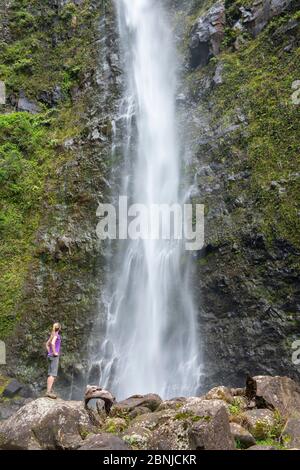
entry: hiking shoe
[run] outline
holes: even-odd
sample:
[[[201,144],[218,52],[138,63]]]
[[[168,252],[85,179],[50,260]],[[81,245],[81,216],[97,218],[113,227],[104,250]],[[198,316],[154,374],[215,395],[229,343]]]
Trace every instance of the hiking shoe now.
[[[58,397],[53,393],[51,392],[47,392],[45,396],[52,399],[56,399]]]

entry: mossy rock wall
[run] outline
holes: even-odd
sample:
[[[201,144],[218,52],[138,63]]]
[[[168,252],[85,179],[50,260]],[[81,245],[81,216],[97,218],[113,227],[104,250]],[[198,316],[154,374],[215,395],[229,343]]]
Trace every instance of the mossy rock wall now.
[[[218,382],[240,384],[247,373],[268,373],[289,375],[299,378],[299,369],[292,361],[292,344],[299,336],[299,267],[300,240],[299,235],[299,163],[300,109],[297,88],[300,72],[300,22],[298,1],[284,2],[289,5],[268,21],[258,34],[252,32],[248,25],[242,30],[236,27],[236,22],[241,20],[241,8],[252,9],[259,1],[225,1],[226,24],[220,53],[209,60],[208,65],[192,69],[189,64],[191,32],[196,20],[204,15],[213,6],[211,1],[188,2],[190,10],[177,2],[174,18],[175,29],[180,36],[178,43],[187,70],[183,72],[182,94],[186,101],[181,105],[182,121],[189,155],[194,156],[187,170],[190,180],[194,182],[194,202],[205,203],[206,242],[194,263],[195,271],[194,283],[199,309],[200,326],[199,335],[203,351],[204,373],[203,387],[210,386]]]
[[[0,316],[0,337],[6,341],[8,349],[8,372],[26,381],[41,383],[45,374],[45,353],[44,346],[52,321],[61,321],[63,328],[63,346],[62,369],[65,386],[78,379],[84,380],[89,335],[97,309],[103,269],[101,245],[96,236],[96,209],[107,193],[110,167],[111,127],[118,90],[115,73],[111,68],[110,54],[114,54],[115,28],[112,2],[97,0],[70,1],[14,0],[10,2],[0,1],[0,9],[3,13],[0,30],[0,80],[6,84],[6,106],[0,106],[0,164],[1,194],[0,221],[1,245],[0,283],[1,293]]]

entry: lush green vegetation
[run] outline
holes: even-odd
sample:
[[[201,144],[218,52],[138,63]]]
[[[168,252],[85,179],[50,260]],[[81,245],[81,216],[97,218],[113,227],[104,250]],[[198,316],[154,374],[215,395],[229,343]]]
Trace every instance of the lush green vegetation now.
[[[270,440],[274,441],[279,440],[285,423],[285,419],[281,416],[279,412],[276,411],[274,414],[274,422],[271,424],[264,420],[258,421],[255,426],[252,432],[253,436],[258,440]]]
[[[217,147],[207,149],[213,156],[213,160],[231,168],[233,173],[249,172],[250,177],[244,180],[238,179],[226,182],[226,201],[231,208],[231,217],[236,223],[236,235],[232,226],[228,237],[234,237],[239,234],[241,226],[254,222],[258,231],[264,234],[271,244],[275,240],[285,240],[296,248],[300,246],[299,232],[300,228],[299,209],[300,192],[299,179],[299,163],[300,107],[292,99],[294,82],[300,78],[300,50],[298,42],[285,32],[288,23],[300,18],[299,12],[284,14],[274,18],[264,30],[254,39],[247,33],[240,34],[230,26],[237,18],[234,14],[240,5],[247,5],[248,0],[242,1],[227,0],[226,5],[227,28],[221,54],[217,57],[212,59],[207,67],[193,71],[188,79],[191,93],[197,95],[201,81],[206,76],[213,76],[219,63],[222,67],[222,84],[203,92],[216,128],[235,126],[235,130],[220,138]],[[238,35],[243,38],[236,49],[233,45]],[[232,202],[242,197],[243,202],[233,207]]]
[[[240,399],[236,398],[235,398],[231,404],[229,406],[229,410],[230,414],[234,416],[239,415],[242,411],[242,403]]]
[[[18,304],[22,301],[24,283],[29,268],[34,259],[36,232],[39,226],[45,205],[54,204],[56,200],[55,181],[55,170],[65,159],[70,158],[71,152],[64,149],[63,142],[68,138],[78,136],[83,128],[82,117],[84,105],[78,93],[86,74],[90,74],[95,60],[93,53],[94,30],[91,26],[97,16],[87,0],[77,7],[72,1],[60,8],[53,6],[53,2],[37,0],[14,0],[8,12],[11,38],[8,42],[0,37],[0,80],[5,81],[8,100],[7,106],[0,108],[0,208],[0,337],[4,338],[11,332],[22,310]],[[15,105],[21,93],[39,106],[40,113],[34,115],[24,112],[15,112]],[[52,96],[55,89],[58,93],[57,101],[53,102]]]
[[[0,234],[1,238],[0,253],[0,290],[1,294],[0,313],[1,320],[0,325],[0,336],[4,337],[12,328],[15,318],[13,309],[22,293],[22,287],[32,252],[34,234],[37,228],[40,216],[39,206],[40,207],[43,194],[45,177],[49,166],[49,157],[50,153],[45,141],[47,134],[47,129],[41,117],[34,117],[25,112],[0,115],[0,197],[1,201],[0,212]]]
[[[249,40],[238,53],[224,52],[220,59],[224,65],[224,84],[217,88],[213,98],[216,114],[222,113],[224,122],[232,122],[238,108],[244,113],[248,124],[246,134],[237,133],[237,139],[232,149],[231,158],[240,159],[240,170],[250,169],[251,173],[250,186],[248,196],[258,214],[262,230],[271,238],[284,239],[298,247],[300,246],[299,229],[300,231],[299,204],[300,189],[299,184],[299,162],[300,108],[292,102],[293,84],[300,75],[300,51],[298,47],[289,54],[283,50],[290,40],[279,28],[293,18],[299,18],[299,12],[291,16],[286,16],[274,19],[264,32],[255,40]],[[241,192],[238,184],[233,182],[230,187],[234,196]]]

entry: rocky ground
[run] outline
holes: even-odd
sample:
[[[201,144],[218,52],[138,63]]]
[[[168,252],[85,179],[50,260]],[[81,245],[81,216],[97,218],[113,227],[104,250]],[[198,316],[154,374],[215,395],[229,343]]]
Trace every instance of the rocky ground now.
[[[171,450],[271,450],[300,449],[300,386],[290,378],[277,376],[248,377],[245,388],[228,388],[224,386],[215,387],[203,396],[186,398],[180,397],[165,401],[155,394],[133,396],[123,401],[114,403],[108,416],[105,411],[101,400],[89,401],[86,407],[83,401],[65,401],[61,399],[54,400],[47,398],[23,398],[26,402],[21,408],[0,424],[0,449],[51,450],[124,450],[128,449]],[[20,387],[17,391],[16,381],[12,381],[2,386],[2,398],[0,410],[14,393],[24,393]]]

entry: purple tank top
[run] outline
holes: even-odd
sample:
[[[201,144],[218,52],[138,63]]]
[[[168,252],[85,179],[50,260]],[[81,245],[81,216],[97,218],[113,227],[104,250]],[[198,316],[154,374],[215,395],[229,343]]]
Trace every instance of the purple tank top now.
[[[56,354],[60,354],[61,341],[61,337],[59,333],[57,333],[56,336],[57,337],[55,345],[55,350]],[[52,346],[50,343],[50,353],[49,351],[48,356],[53,356],[53,353]]]

